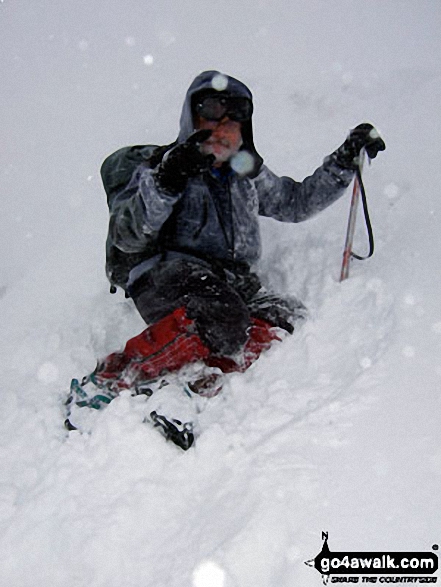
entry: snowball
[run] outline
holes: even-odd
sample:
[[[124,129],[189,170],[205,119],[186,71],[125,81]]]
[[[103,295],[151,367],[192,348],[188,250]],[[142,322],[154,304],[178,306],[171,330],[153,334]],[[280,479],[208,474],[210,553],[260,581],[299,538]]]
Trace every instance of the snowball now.
[[[153,64],[154,60],[153,56],[150,54],[148,54],[143,57],[144,64],[149,66]]]
[[[125,43],[129,46],[134,46],[136,43],[136,41],[134,37],[133,37],[130,36],[125,39]]]
[[[37,375],[37,379],[41,382],[47,384],[53,383],[57,381],[59,377],[59,370],[54,364],[50,362],[45,362],[47,363],[42,364],[39,369]]]
[[[88,49],[89,45],[88,41],[84,39],[82,39],[78,44],[78,46],[81,51],[85,51]]]
[[[249,152],[245,151],[240,151],[234,156],[232,158],[230,162],[231,168],[235,171],[240,175],[245,175],[250,172],[251,172],[254,166],[254,158]]]
[[[212,87],[217,91],[225,91],[228,85],[228,79],[225,75],[221,74],[216,74],[212,79]]]
[[[204,561],[197,566],[193,573],[193,587],[223,587],[225,583],[225,573],[219,565],[212,561]]]

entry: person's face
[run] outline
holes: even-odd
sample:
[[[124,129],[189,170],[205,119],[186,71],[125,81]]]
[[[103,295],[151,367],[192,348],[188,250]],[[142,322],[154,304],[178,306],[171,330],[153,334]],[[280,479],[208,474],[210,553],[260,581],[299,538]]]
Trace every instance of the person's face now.
[[[195,130],[210,129],[212,132],[211,136],[201,145],[201,152],[205,155],[214,155],[216,158],[214,165],[218,166],[227,161],[238,152],[243,142],[241,131],[241,123],[237,121],[233,121],[226,117],[218,121],[208,120],[198,116],[195,122]]]

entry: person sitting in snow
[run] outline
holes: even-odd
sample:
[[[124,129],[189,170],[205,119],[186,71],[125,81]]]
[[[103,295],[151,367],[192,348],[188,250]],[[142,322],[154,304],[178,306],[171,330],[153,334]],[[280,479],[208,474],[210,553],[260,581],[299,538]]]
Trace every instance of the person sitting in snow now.
[[[386,146],[372,125],[364,123],[352,130],[343,144],[310,176],[300,182],[276,175],[266,167],[254,144],[252,123],[253,97],[247,86],[233,77],[214,71],[205,71],[196,77],[188,89],[181,114],[179,135],[173,144],[165,146],[134,146],[121,149],[104,160],[101,172],[110,212],[106,269],[113,291],[119,286],[125,290],[149,328],[126,344],[125,352],[112,354],[94,371],[94,381],[116,393],[122,388],[141,388],[143,384],[195,362],[212,367],[211,373],[203,372],[188,383],[192,392],[210,395],[219,390],[215,373],[245,370],[277,336],[274,326],[292,333],[297,320],[305,315],[305,307],[295,299],[283,299],[265,290],[253,270],[261,255],[259,216],[270,217],[283,222],[302,222],[329,206],[342,195],[354,177],[360,152],[364,148],[371,159]]]

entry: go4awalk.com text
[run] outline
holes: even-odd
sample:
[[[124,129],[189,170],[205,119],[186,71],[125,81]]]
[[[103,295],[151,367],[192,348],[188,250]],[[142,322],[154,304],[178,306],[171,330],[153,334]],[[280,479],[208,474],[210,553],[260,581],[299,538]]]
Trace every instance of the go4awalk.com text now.
[[[325,583],[329,582],[336,583],[379,583],[383,584],[404,583],[437,583],[437,577],[433,576],[438,569],[438,555],[434,552],[332,552],[328,546],[328,533],[322,533],[324,542],[320,553],[313,559],[305,563],[320,572]],[[438,550],[438,545],[433,545],[432,550]]]

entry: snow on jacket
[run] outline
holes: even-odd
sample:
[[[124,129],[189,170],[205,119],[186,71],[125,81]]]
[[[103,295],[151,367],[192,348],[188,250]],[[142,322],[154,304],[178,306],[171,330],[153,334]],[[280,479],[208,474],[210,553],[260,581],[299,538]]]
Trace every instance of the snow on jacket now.
[[[101,172],[108,199],[110,218],[106,249],[107,255],[106,270],[110,282],[126,289],[128,284],[168,255],[189,256],[230,266],[239,265],[251,266],[260,258],[261,248],[258,215],[286,222],[300,222],[309,218],[331,204],[342,195],[353,177],[353,172],[342,168],[331,158],[327,158],[321,167],[300,183],[288,177],[279,177],[267,168],[254,146],[251,120],[242,125],[243,149],[252,155],[255,167],[248,174],[240,175],[228,166],[222,175],[214,169],[188,181],[183,193],[172,195],[158,187],[155,181],[155,170],[165,152],[175,144],[185,141],[193,131],[192,101],[199,92],[213,88],[213,79],[219,79],[219,72],[209,71],[199,75],[190,86],[185,99],[180,122],[180,132],[176,142],[164,148],[152,145],[128,147],[119,150],[104,161]],[[251,92],[244,84],[228,76],[223,76],[228,84],[226,91],[235,96],[245,96],[252,99]]]

